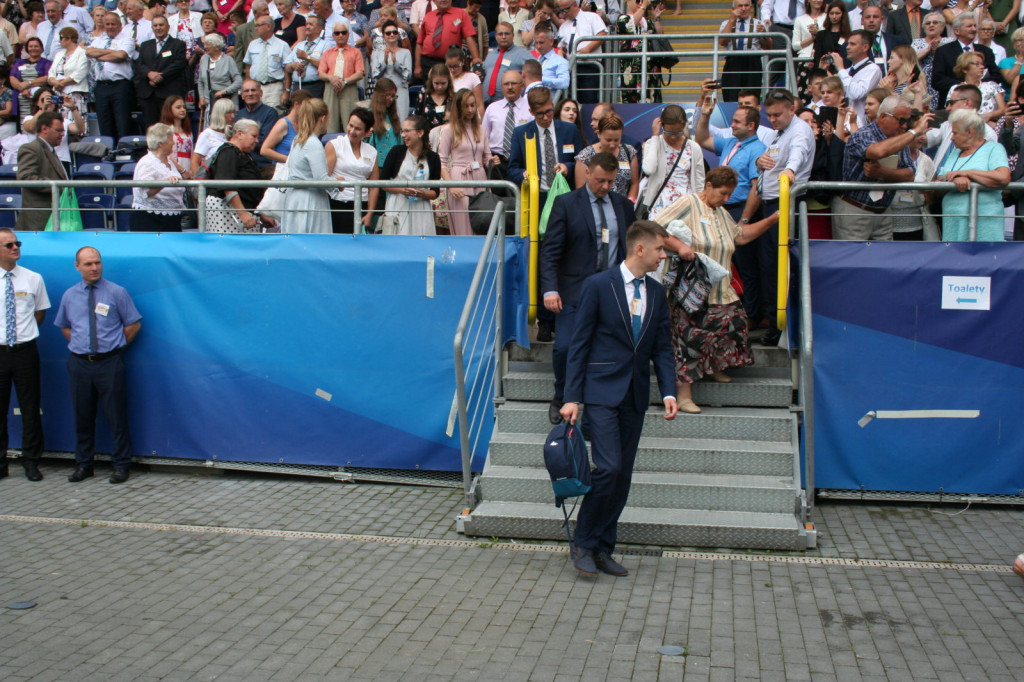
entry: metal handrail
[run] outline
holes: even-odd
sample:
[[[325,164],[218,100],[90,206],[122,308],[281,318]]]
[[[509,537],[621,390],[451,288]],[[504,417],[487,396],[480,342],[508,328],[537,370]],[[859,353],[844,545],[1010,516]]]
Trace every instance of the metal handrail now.
[[[500,202],[495,209],[459,320],[453,343],[456,380],[455,410],[458,418],[464,492],[467,505],[474,506],[471,464],[473,451],[470,442],[472,424],[469,417],[469,399],[466,388],[467,367],[465,361],[465,352],[467,344],[467,330],[477,311],[481,309],[482,298],[478,297],[484,278],[485,271],[492,249],[496,247],[496,264],[494,276],[489,282],[494,299],[493,329],[495,334],[492,360],[485,369],[484,389],[488,381],[495,381],[495,387],[488,399],[496,399],[501,396],[499,375],[500,369],[503,322],[502,315],[502,289],[504,282],[504,240],[505,206]],[[474,341],[479,341],[483,336],[486,320],[481,319]],[[482,395],[472,395],[478,408],[482,403]],[[476,409],[473,416],[482,415],[481,411]],[[481,424],[477,421],[478,432]],[[481,385],[477,382],[474,389]]]
[[[669,57],[679,58],[682,53],[678,50],[668,51],[650,51],[647,43],[656,39],[677,40],[712,40],[712,48],[701,50],[684,50],[687,57],[713,57],[711,78],[718,78],[720,55],[729,56],[735,52],[720,49],[718,39],[732,37],[750,38],[751,33],[716,33],[655,34],[627,35],[615,34],[579,37],[579,41],[615,42],[626,41],[639,41],[641,50],[629,52],[615,52],[601,51],[587,54],[571,53],[568,58],[571,75],[570,91],[573,97],[577,96],[578,75],[575,68],[578,63],[593,63],[598,65],[601,77],[605,74],[604,62],[641,57],[640,81],[641,85],[640,100],[647,101],[647,70],[650,58]],[[785,33],[768,32],[757,34],[757,38],[772,38],[774,48],[757,50],[742,50],[744,56],[767,56],[770,62],[784,60],[786,81],[790,89],[794,89],[796,83],[794,61],[790,38]],[[602,84],[600,97],[601,101],[609,99]],[[770,70],[765,68],[765,80]]]

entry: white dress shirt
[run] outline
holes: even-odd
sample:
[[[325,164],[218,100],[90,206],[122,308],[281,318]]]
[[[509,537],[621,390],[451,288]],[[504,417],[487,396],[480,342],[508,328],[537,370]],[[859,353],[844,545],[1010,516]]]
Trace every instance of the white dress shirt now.
[[[98,70],[97,82],[124,80],[131,80],[133,75],[131,60],[137,56],[136,46],[132,42],[130,36],[124,37],[123,33],[112,39],[108,35],[95,39],[91,46],[105,49],[125,51],[127,57],[124,61],[114,62],[91,59],[90,62],[95,64]]]
[[[607,29],[603,21],[597,13],[580,11],[575,20],[566,19],[558,30],[559,43],[567,54],[586,48],[595,41],[580,41],[583,36],[594,36],[607,34]]]
[[[510,104],[507,99],[503,98],[487,106],[482,122],[487,140],[492,153],[507,155],[503,148],[505,124]],[[521,96],[516,102],[512,103],[514,122],[516,127],[534,119],[525,96]]]
[[[136,49],[148,40],[156,38],[152,30],[152,24],[150,20],[143,18],[137,22],[137,29],[135,23],[127,19],[124,27],[118,37],[127,39],[135,43]]]
[[[36,273],[16,264],[12,270],[12,282],[15,298],[16,344],[28,342],[38,337],[39,333],[35,313],[46,310],[51,307],[42,277]],[[6,345],[6,315],[0,315],[0,344]],[[4,296],[6,289],[6,270],[0,268],[0,297]]]
[[[808,181],[811,172],[816,146],[814,134],[809,125],[801,119],[795,116],[777,139],[768,144],[768,152],[776,162],[774,167],[762,173],[763,182],[761,195],[763,200],[777,200],[779,196],[779,175],[785,170],[791,170],[795,175],[795,184]]]
[[[48,60],[53,61],[55,55],[61,47],[59,39],[59,34],[60,30],[66,27],[71,27],[70,24],[62,20],[56,24],[53,24],[47,20],[40,23],[37,27],[37,37],[42,41],[43,47],[43,52],[42,56]]]
[[[842,81],[847,99],[857,113],[858,123],[861,127],[868,125],[864,109],[865,102],[867,94],[877,86],[882,77],[882,73],[879,67],[868,58],[866,58],[848,69],[839,70],[838,75]]]

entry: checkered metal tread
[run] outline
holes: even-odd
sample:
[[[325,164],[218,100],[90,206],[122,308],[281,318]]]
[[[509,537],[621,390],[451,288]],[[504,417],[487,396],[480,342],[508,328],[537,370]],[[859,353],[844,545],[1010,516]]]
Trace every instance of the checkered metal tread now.
[[[681,414],[673,421],[664,420],[660,410],[649,410],[645,417],[643,432],[649,436],[667,438],[699,438],[704,439],[790,441],[792,434],[792,420],[796,417],[787,409],[773,408],[725,407],[706,407],[701,414]],[[509,402],[498,407],[496,429],[503,432],[540,433],[547,434],[552,427],[548,417],[548,405],[543,403]]]
[[[724,547],[758,549],[802,550],[807,548],[807,533],[793,513],[768,514],[745,512],[646,509],[626,507],[618,525],[618,541],[622,543],[688,547]],[[466,534],[474,536],[527,538],[556,540],[565,536],[562,514],[553,504],[509,503],[484,502],[479,505],[465,522]]]
[[[749,475],[792,476],[793,466],[792,448],[789,442],[666,438],[656,438],[643,436],[639,445],[635,471],[654,471]],[[499,466],[543,466],[542,452],[545,434],[494,432],[490,443],[489,462]]]
[[[631,507],[773,513],[793,512],[799,499],[792,478],[749,476],[634,472],[628,503]],[[552,499],[550,476],[544,468],[504,467],[487,465],[476,488],[483,501],[520,502],[543,503]]]
[[[752,343],[751,348],[755,367],[765,367],[788,368],[792,365],[788,351],[777,347],[770,347]],[[542,362],[550,363],[552,359],[553,343],[533,342],[530,348],[526,348],[513,343],[508,345],[509,359],[513,361]]]

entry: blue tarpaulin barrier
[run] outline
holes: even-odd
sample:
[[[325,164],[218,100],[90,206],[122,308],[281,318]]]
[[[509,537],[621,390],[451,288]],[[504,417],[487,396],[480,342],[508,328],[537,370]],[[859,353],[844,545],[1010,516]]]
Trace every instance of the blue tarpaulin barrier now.
[[[818,241],[811,243],[814,347],[816,483],[822,489],[862,489],[874,491],[943,492],[1018,495],[1024,487],[1024,295],[1024,248],[1015,243],[861,243]]]
[[[195,234],[22,233],[22,265],[43,275],[53,307],[41,328],[42,401],[46,451],[74,450],[74,431],[66,368],[67,344],[53,322],[63,291],[81,278],[73,266],[76,249],[89,244],[101,250],[105,277],[127,288],[143,316],[141,333],[127,352],[133,454],[190,459],[452,471],[462,469],[457,430],[451,439],[445,433],[455,387],[452,342],[484,240],[477,237],[396,237],[313,235],[228,236]],[[526,247],[523,239],[506,239],[505,340],[527,341]],[[20,446],[20,418],[9,415],[13,447]],[[101,418],[98,451],[109,452],[111,445]],[[476,458],[485,453],[491,427],[487,422]],[[428,257],[433,257],[433,295],[428,295]]]

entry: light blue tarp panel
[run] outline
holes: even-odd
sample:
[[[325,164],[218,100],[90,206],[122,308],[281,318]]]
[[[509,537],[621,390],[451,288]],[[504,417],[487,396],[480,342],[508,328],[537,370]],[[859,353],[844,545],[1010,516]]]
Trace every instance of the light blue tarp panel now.
[[[127,351],[133,455],[340,466],[441,470],[461,470],[458,438],[444,435],[455,388],[452,342],[484,239],[476,237],[358,237],[327,235],[248,236],[62,233],[23,234],[22,265],[43,274],[53,306],[41,331],[43,419],[47,451],[74,450],[74,432],[66,369],[67,345],[53,321],[63,291],[81,278],[73,267],[75,250],[88,244],[101,249],[106,277],[127,288],[144,318],[138,339]],[[526,339],[525,244],[516,237],[506,241],[505,339]],[[427,257],[434,257],[433,297],[427,297]],[[492,427],[486,422],[476,457],[484,454]],[[13,448],[20,443],[20,418],[11,418]],[[109,442],[102,427],[98,451],[109,452]]]
[[[816,482],[819,488],[1016,495],[1024,488],[1024,296],[1024,246],[1014,243],[862,243],[819,241],[811,243],[814,346]],[[990,277],[990,310],[961,309],[956,301],[942,303],[944,277]],[[872,411],[909,412],[909,418],[864,418]],[[929,411],[951,411],[964,415],[978,410],[977,418],[929,417]]]

